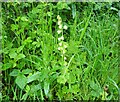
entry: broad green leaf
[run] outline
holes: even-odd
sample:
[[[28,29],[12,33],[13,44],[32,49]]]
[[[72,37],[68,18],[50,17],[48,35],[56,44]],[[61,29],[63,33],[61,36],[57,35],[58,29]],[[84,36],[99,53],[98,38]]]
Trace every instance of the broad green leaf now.
[[[68,79],[68,83],[71,83],[72,84],[76,82],[76,75],[75,77],[74,73],[70,73],[70,78]]]
[[[37,85],[35,85],[31,86],[30,94],[31,93],[32,93],[36,92],[41,89],[41,85],[39,84]]]
[[[40,72],[42,73],[40,79],[42,81],[48,76],[49,70],[48,69],[44,69]]]
[[[93,96],[98,97],[100,94],[99,93],[95,91],[91,91],[90,94]]]
[[[23,41],[23,45],[27,45],[25,44],[32,42],[31,37],[29,37]]]
[[[72,90],[71,90],[74,94],[78,94],[76,93],[79,92],[79,86],[75,84],[76,85],[72,85]]]
[[[41,73],[39,72],[37,72],[32,75],[28,77],[27,83],[29,83],[40,78]]]
[[[23,54],[18,54],[16,57],[16,61],[21,60],[19,59],[25,58],[25,55]]]
[[[58,75],[57,82],[61,84],[65,84],[67,80],[65,77],[66,76],[60,75],[59,77]]]
[[[18,76],[17,77],[15,81],[18,86],[22,89],[24,89],[25,85],[27,84],[27,80],[26,76],[25,76],[22,74],[21,74]]]
[[[18,46],[17,53],[18,53],[22,51],[24,47],[25,46],[20,46],[19,48]]]
[[[16,24],[11,24],[11,30],[13,31],[18,30],[18,27],[20,27]]]
[[[32,70],[30,69],[26,69],[22,70],[23,75],[24,74],[28,74],[32,72]]]
[[[96,91],[99,90],[99,86],[93,81],[90,82],[90,87]]]
[[[49,88],[49,82],[48,81],[44,81],[44,91],[46,96],[48,96]]]
[[[2,68],[2,70],[6,70],[10,68],[12,68],[13,64],[9,62],[7,63],[5,63]]]
[[[24,21],[28,21],[27,17],[23,16],[25,17],[21,17],[21,20]]]
[[[18,75],[20,72],[20,70],[16,69],[14,69],[10,74],[10,76],[18,76]]]
[[[9,54],[10,58],[14,58],[18,55],[17,54],[16,52],[12,52],[12,50]]]

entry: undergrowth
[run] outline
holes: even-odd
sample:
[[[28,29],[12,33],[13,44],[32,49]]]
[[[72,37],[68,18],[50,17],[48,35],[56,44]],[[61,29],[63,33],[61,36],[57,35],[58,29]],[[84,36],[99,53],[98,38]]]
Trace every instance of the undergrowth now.
[[[0,62],[0,66],[2,70],[2,96],[1,94],[2,100],[118,100],[118,93],[120,84],[118,78],[118,41],[119,37],[118,32],[118,9],[119,11],[118,3],[83,3],[67,2],[39,3],[29,3],[25,2],[17,3],[10,2],[8,3],[2,3],[2,36],[0,36],[2,47],[0,54],[2,54],[2,61]]]

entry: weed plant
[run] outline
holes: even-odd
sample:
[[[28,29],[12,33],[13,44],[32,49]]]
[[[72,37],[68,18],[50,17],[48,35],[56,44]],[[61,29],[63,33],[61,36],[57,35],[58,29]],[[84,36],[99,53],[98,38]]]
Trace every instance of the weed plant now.
[[[7,3],[2,3],[2,36],[0,36],[2,43],[2,49],[0,50],[0,54],[2,54],[2,62],[0,62],[0,67],[2,71],[2,93],[0,96],[3,100],[41,100],[74,100],[118,100],[118,95],[120,83],[118,79],[118,40],[120,36],[118,34],[118,12],[119,8],[118,3],[80,3],[59,2],[55,3],[41,2],[37,3],[17,2],[11,2]]]

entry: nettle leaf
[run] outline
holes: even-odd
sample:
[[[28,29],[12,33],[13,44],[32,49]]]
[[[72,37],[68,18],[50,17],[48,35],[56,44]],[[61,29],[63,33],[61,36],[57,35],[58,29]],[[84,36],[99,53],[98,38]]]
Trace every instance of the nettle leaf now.
[[[27,83],[29,83],[40,78],[41,73],[39,72],[37,72],[32,75],[28,77]]]
[[[14,69],[10,74],[10,76],[18,76],[18,75],[20,72],[20,70],[16,69]]]
[[[32,70],[30,69],[26,69],[22,70],[23,75],[24,74],[28,74],[32,72]]]
[[[49,88],[49,82],[48,81],[44,81],[44,91],[46,96],[48,96]]]
[[[23,54],[18,54],[16,57],[16,61],[21,60],[19,59],[25,58],[25,55]]]
[[[16,79],[15,82],[21,89],[25,89],[24,88],[27,83],[27,77],[25,75],[21,74],[19,74]]]

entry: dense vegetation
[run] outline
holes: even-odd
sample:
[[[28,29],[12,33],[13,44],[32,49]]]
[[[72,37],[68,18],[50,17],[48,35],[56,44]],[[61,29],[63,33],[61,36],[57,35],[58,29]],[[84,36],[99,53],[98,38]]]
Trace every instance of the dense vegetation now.
[[[72,2],[40,2],[38,3],[34,2],[30,3],[24,2],[11,2],[7,3],[1,3],[2,9],[1,17],[2,21],[2,29],[0,38],[2,45],[2,49],[0,50],[0,54],[2,54],[2,60],[0,63],[0,67],[2,70],[2,94],[0,94],[0,98],[4,100],[69,100],[118,100],[119,87],[120,85],[118,78],[118,40],[120,36],[118,34],[118,16],[119,4],[116,2],[105,3],[79,2],[80,3]]]

